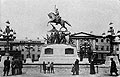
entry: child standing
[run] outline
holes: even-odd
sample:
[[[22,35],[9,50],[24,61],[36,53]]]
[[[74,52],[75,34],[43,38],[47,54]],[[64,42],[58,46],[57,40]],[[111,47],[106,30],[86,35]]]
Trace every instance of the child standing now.
[[[74,76],[75,74],[75,68],[74,64],[72,64],[72,68],[71,71],[73,74]]]
[[[47,72],[50,73],[50,62],[48,62],[47,67]]]

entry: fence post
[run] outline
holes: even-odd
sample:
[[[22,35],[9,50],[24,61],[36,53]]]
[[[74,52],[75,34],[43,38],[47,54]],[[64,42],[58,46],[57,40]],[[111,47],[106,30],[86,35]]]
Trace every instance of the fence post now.
[[[42,65],[40,63],[40,74],[42,71]]]

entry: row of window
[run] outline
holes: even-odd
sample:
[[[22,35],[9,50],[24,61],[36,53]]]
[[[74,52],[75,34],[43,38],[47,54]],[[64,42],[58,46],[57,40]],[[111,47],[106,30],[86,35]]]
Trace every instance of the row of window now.
[[[105,42],[108,43],[109,43],[109,39],[102,39],[96,39],[96,42],[99,42],[99,41],[100,40],[100,42]]]
[[[74,49],[70,48],[66,48],[65,50],[65,54],[74,54]],[[51,48],[46,48],[44,54],[53,54],[53,49]]]
[[[24,61],[24,58],[28,58],[28,54],[26,55],[22,54],[22,58]],[[35,60],[35,54],[32,54],[32,59]],[[37,54],[37,59],[39,59],[40,55],[41,54]]]
[[[32,49],[32,51],[35,51],[35,49]],[[39,48],[38,51],[39,52],[40,52]],[[21,50],[24,51],[24,49]]]
[[[109,51],[110,49],[110,47],[108,46],[97,46],[96,44],[95,49],[98,50],[104,50]],[[119,51],[119,48],[116,48],[116,51]]]
[[[110,47],[108,46],[100,46],[96,45],[95,48],[97,50],[104,50],[109,51],[110,49]]]

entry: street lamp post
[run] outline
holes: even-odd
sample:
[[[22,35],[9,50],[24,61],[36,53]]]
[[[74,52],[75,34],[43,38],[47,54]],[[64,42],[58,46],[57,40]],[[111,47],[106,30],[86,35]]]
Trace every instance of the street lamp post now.
[[[10,26],[10,22],[8,21],[6,22],[6,26],[5,30],[2,30],[0,27],[0,40],[2,41],[6,41],[6,43],[5,48],[6,46],[5,51],[5,55],[3,56],[2,54],[0,67],[3,67],[4,65],[4,60],[8,57],[6,56],[10,56],[10,54],[9,49],[10,45],[9,41],[13,41],[16,37],[15,36],[16,32],[14,31],[12,30],[14,29],[10,29],[9,24]]]
[[[107,34],[104,33],[102,34],[104,38],[109,38],[110,44],[110,51],[109,55],[110,57],[113,53],[114,49],[114,45],[115,39],[116,37],[120,37],[120,33],[118,31],[117,34],[115,34],[114,29],[112,25],[113,23],[108,24],[110,25],[109,30],[108,29]]]
[[[88,41],[86,39],[84,42],[80,47],[80,50],[81,48],[79,55],[80,53],[80,61],[82,61],[83,57],[83,55],[88,56],[89,63],[91,60],[90,61],[91,57],[91,50],[90,52],[91,48],[91,47]]]
[[[27,40],[29,41],[26,43],[28,43],[25,47],[28,51],[27,58],[26,59],[26,63],[32,63],[33,62],[31,58],[31,54],[30,50],[34,48],[33,47],[31,44],[31,40]]]
[[[4,31],[1,29],[0,30],[0,37],[2,37],[2,39],[6,41],[6,49],[5,56],[9,56],[9,42],[10,40],[14,40],[16,37],[15,36],[16,32],[14,31],[12,31],[14,30],[9,28],[11,27],[7,26],[11,24],[10,23],[9,21],[5,22],[7,23],[6,27]]]

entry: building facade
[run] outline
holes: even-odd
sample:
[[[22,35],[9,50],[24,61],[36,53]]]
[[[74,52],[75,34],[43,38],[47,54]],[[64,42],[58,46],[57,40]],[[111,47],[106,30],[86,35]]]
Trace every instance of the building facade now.
[[[21,52],[20,53],[20,58],[21,56],[22,60],[26,60],[27,57],[28,59],[28,54],[30,51],[30,58],[34,61],[38,60],[40,56],[42,44],[45,44],[40,42],[42,41],[31,40],[27,41],[23,40],[16,40],[11,42],[10,41],[9,52],[10,53],[11,53],[11,51],[13,55],[11,56],[16,56],[15,52]],[[3,56],[5,52],[5,48],[6,42],[4,41],[0,41],[0,52],[3,52],[1,53],[0,54],[1,55]],[[13,50],[14,52],[12,52]]]
[[[88,33],[82,32],[78,32],[80,33],[75,33],[70,36],[70,37],[74,42],[75,46],[76,44],[78,54],[79,54],[80,59],[81,57],[81,62],[83,58],[90,58],[87,60],[94,58],[94,56],[97,60],[97,61],[101,60],[100,61],[104,62],[106,58],[106,57],[110,52],[110,42],[109,38],[103,38],[103,36],[95,35]],[[119,51],[120,44],[116,43],[118,44],[114,44],[114,52],[113,53],[118,55],[119,58],[119,54],[120,50]],[[90,53],[92,54],[89,54]]]

